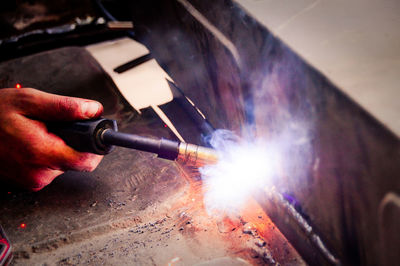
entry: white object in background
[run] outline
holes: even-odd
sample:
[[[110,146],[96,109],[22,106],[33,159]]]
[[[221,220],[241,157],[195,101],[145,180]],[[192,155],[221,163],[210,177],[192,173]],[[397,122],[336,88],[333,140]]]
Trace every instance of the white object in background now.
[[[168,127],[169,127],[180,141],[184,142],[184,140],[172,123],[158,106],[166,103],[172,101],[173,96],[166,79],[172,80],[157,63],[154,59],[152,59],[120,74],[113,71],[114,68],[129,61],[149,53],[146,47],[139,43],[127,38],[117,40],[104,42],[88,46],[86,48],[110,76],[118,87],[121,93],[133,108],[140,113],[140,109],[151,107]]]

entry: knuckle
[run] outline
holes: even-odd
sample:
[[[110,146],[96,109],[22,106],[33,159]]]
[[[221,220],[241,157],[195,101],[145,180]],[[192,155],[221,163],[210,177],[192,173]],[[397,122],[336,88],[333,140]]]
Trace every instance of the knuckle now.
[[[35,168],[34,166],[34,168],[28,176],[28,180],[27,185],[29,190],[34,191],[38,191],[42,189],[46,186],[50,184],[54,179],[55,178],[63,172],[59,171],[53,170],[45,168],[47,169]]]
[[[12,100],[14,106],[19,110],[28,115],[31,111],[30,110],[34,105],[37,109],[41,107],[36,104],[41,101],[41,94],[36,90],[32,88],[22,88],[24,89],[13,90],[10,96]]]
[[[40,162],[41,158],[41,157],[35,145],[27,145],[24,152],[24,157],[32,163],[36,164],[36,163]]]
[[[49,183],[43,182],[43,181],[40,174],[33,172],[35,173],[31,173],[31,174],[28,178],[27,184],[26,184],[28,189],[32,191],[38,191],[45,187]]]
[[[40,146],[42,144],[38,143],[36,142],[38,141],[31,140],[31,141],[27,146],[26,144],[25,153],[25,158],[31,162],[31,163],[39,165],[42,163],[43,163],[48,159],[48,155],[42,150]]]
[[[41,190],[47,185],[40,183],[41,184],[37,183],[36,183],[32,184],[32,185],[28,187],[28,191],[29,190],[33,192],[36,192]]]
[[[22,90],[15,90],[14,93],[15,96],[19,98],[17,99],[20,100],[28,101],[33,100],[31,99],[38,96],[34,93],[34,89],[30,88],[25,88]]]
[[[29,90],[28,91],[22,90],[15,90],[9,93],[9,100],[11,101],[14,106],[21,110],[24,110],[28,104],[32,101],[32,96]]]
[[[96,155],[85,153],[80,157],[79,162],[78,161],[80,167],[78,167],[82,169],[82,171],[91,172],[95,170],[99,162]]]
[[[70,97],[62,97],[58,102],[57,107],[57,111],[65,114],[78,116],[80,114],[79,109],[80,106],[76,100]]]
[[[96,169],[96,165],[92,164],[88,165],[86,169],[84,170],[88,172],[92,172]]]

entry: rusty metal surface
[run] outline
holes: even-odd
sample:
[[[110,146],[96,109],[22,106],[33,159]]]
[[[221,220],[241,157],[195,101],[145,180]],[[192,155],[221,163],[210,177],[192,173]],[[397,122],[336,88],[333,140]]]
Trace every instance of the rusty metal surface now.
[[[326,247],[345,264],[357,264],[376,265],[384,262],[388,265],[397,263],[400,254],[394,245],[387,244],[398,242],[399,236],[386,240],[387,229],[379,230],[380,216],[378,209],[387,193],[400,194],[400,143],[398,138],[345,95],[319,72],[308,64],[281,41],[232,1],[171,1],[135,1],[131,6],[132,19],[136,26],[138,37],[149,49],[155,58],[174,80],[205,114],[215,128],[227,128],[241,134],[244,128],[263,138],[272,139],[287,131],[294,135],[305,135],[305,145],[289,147],[285,156],[296,163],[287,168],[283,167],[276,180],[276,190],[291,197],[301,208],[301,214],[320,236]],[[288,238],[300,248],[302,241],[307,241],[301,229],[294,230],[285,222],[286,216],[281,212],[274,221],[287,233]],[[322,257],[315,261],[314,250],[305,250],[303,256],[308,257],[308,262],[316,265],[330,263]],[[386,223],[390,228],[399,217],[394,214],[386,217]],[[286,207],[269,205],[272,214],[277,209]],[[384,254],[391,254],[389,259]]]
[[[260,190],[257,196],[255,197],[262,208],[268,213],[269,217],[281,225],[282,231],[285,235],[296,235],[302,237],[292,238],[291,240],[293,245],[297,247],[298,252],[304,256],[306,261],[322,261],[325,263],[335,265],[342,265],[339,259],[333,255],[322,240],[319,234],[298,209],[296,209],[297,206],[288,201],[281,193],[277,192],[275,188],[266,187],[266,188]],[[286,226],[282,226],[283,223]]]
[[[2,214],[0,221],[9,234],[12,241],[17,249],[32,245],[41,250],[41,242],[45,246],[49,245],[49,239],[57,243],[68,237],[69,232],[93,227],[128,216],[135,213],[183,188],[185,183],[180,177],[174,162],[156,159],[153,155],[119,148],[118,151],[106,156],[96,171],[89,173],[68,172],[55,180],[49,187],[38,193],[14,193],[8,194],[3,191],[1,204]],[[163,128],[162,123],[155,119],[155,114],[149,111],[140,116],[131,108],[119,94],[111,80],[105,75],[100,67],[96,62],[85,50],[78,48],[68,48],[53,52],[49,52],[2,64],[0,70],[4,87],[12,87],[17,81],[27,87],[33,87],[50,92],[95,99],[103,103],[105,110],[105,116],[117,119],[121,130],[151,136],[163,136],[167,138],[173,138],[172,134]],[[26,230],[20,230],[19,226],[22,222],[27,224]],[[151,187],[147,184],[158,184]]]
[[[120,148],[105,157],[97,169],[91,173],[67,172],[41,191],[36,193],[8,191],[3,187],[0,196],[1,224],[6,231],[14,248],[14,265],[39,264],[63,265],[78,264],[105,264],[165,265],[174,260],[175,265],[208,264],[227,264],[236,265],[286,263],[304,264],[301,258],[258,205],[253,206],[250,213],[240,216],[221,219],[208,215],[204,209],[202,197],[202,188],[197,171],[173,162],[156,158],[151,154]],[[12,87],[17,81],[26,87],[32,87],[59,94],[91,98],[101,101],[105,108],[105,116],[118,120],[121,131],[156,137],[175,138],[150,109],[142,111],[140,116],[129,106],[116,89],[114,84],[97,63],[83,48],[63,48],[7,62],[0,65],[1,86]],[[246,229],[249,222],[253,224],[251,232]],[[21,228],[23,222],[26,226]]]

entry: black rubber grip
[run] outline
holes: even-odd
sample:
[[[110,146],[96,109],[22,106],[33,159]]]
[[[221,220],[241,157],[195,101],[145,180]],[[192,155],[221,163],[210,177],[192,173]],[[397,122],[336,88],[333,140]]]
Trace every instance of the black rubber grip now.
[[[117,125],[115,120],[102,118],[100,119],[90,120],[70,122],[48,123],[47,126],[49,131],[57,135],[63,139],[66,143],[68,145],[78,151],[84,152],[88,152],[103,155],[110,153],[114,148],[112,145],[108,145],[103,143],[100,138],[101,133],[105,130],[109,129],[117,131]]]

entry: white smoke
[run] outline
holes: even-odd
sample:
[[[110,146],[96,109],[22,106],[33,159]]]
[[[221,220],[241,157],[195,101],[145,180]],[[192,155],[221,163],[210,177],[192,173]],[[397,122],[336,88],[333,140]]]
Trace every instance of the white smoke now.
[[[204,197],[205,204],[207,211],[211,214],[237,214],[246,203],[258,190],[275,184],[276,178],[280,178],[283,169],[291,169],[296,171],[296,175],[305,173],[303,165],[309,162],[306,158],[299,158],[299,155],[308,157],[310,142],[307,128],[301,123],[296,123],[288,121],[286,129],[281,132],[278,136],[270,139],[241,139],[228,130],[217,130],[213,135],[210,142],[219,154],[219,160],[217,164],[204,166],[200,170],[203,179]],[[301,151],[301,153],[292,156],[293,151]]]

